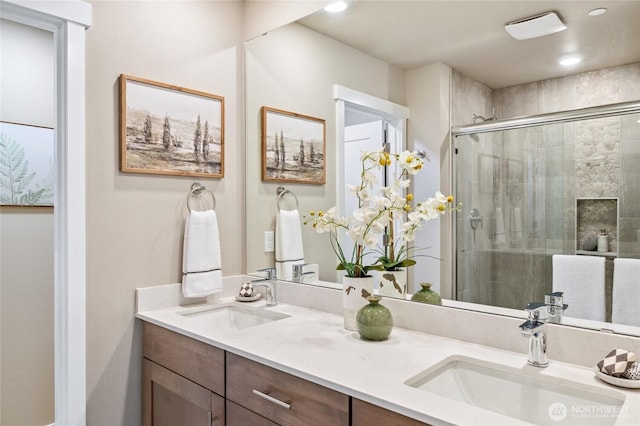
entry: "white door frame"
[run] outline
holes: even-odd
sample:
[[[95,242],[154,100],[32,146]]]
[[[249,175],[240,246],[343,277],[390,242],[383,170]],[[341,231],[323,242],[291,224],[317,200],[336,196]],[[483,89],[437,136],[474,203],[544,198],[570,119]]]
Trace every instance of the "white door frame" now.
[[[55,151],[56,183],[54,207],[54,323],[55,423],[64,426],[84,426],[86,422],[86,335],[85,208],[85,30],[91,26],[91,5],[83,1],[39,1],[1,0],[0,5],[0,17],[6,19],[52,32],[54,36],[55,60]]]
[[[334,87],[334,99],[336,102],[336,125],[335,129],[336,133],[335,137],[336,145],[336,167],[337,173],[336,186],[336,198],[339,211],[342,209],[342,201],[345,197],[344,156],[342,147],[344,146],[344,130],[345,124],[346,104],[350,104],[355,105],[363,109],[374,112],[381,117],[393,121],[400,119],[404,137],[406,140],[407,121],[410,115],[410,111],[408,107],[401,105],[336,84]],[[339,271],[336,275],[336,281],[341,283],[343,272]]]

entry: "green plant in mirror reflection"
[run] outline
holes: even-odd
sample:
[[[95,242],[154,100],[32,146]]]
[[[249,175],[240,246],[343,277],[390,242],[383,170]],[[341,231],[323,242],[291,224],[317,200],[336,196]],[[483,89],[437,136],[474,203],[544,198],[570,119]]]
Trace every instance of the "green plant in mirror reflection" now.
[[[445,196],[439,192],[412,207],[413,196],[409,194],[403,195],[410,182],[410,176],[415,175],[423,168],[423,160],[413,152],[405,151],[398,154],[381,151],[370,152],[364,151],[361,158],[360,183],[348,186],[350,193],[356,196],[358,201],[358,208],[346,217],[340,216],[335,206],[326,211],[310,212],[309,217],[305,217],[305,225],[310,223],[318,233],[329,233],[331,246],[339,261],[337,270],[344,270],[349,277],[362,277],[367,275],[369,270],[393,270],[414,265],[407,243],[414,241],[416,232],[427,222],[455,209],[452,196]],[[391,185],[377,188],[378,180],[374,170],[391,166],[394,161],[399,172]],[[382,255],[372,264],[366,264],[364,260],[366,255],[374,252],[382,236],[387,236],[382,240],[387,242],[383,250],[378,250]],[[339,231],[344,231],[355,244],[350,253],[345,253],[338,237]],[[406,218],[399,230],[401,244],[395,241],[394,219]]]

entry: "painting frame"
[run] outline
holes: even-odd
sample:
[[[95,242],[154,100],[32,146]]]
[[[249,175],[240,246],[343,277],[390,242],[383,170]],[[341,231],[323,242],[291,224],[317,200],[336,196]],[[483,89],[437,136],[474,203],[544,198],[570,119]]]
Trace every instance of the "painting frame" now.
[[[0,161],[3,165],[3,172],[0,176],[0,205],[14,207],[53,207],[55,199],[56,173],[55,158],[55,132],[53,128],[49,127],[5,121],[0,121]]]
[[[261,132],[262,182],[296,183],[322,185],[326,183],[326,120],[320,118],[266,106],[262,106],[261,111]],[[298,150],[296,154],[296,145]]]
[[[225,100],[223,96],[128,75],[122,73],[119,78],[120,102],[120,172],[197,177],[223,178],[225,169]]]

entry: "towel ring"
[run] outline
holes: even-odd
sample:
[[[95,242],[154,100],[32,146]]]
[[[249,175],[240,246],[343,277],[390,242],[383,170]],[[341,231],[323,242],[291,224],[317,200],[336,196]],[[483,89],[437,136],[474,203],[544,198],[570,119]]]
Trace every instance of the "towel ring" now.
[[[280,206],[280,202],[285,196],[285,195],[289,194],[294,198],[295,202],[295,209],[299,211],[299,203],[297,197],[292,191],[288,190],[283,187],[278,187],[277,190],[277,198],[276,202],[278,211],[282,210],[281,209]]]
[[[199,195],[204,191],[208,192],[211,196],[213,201],[213,204],[212,209],[215,209],[216,205],[216,200],[214,195],[212,191],[208,190],[205,186],[197,182],[192,184],[191,189],[188,194],[187,199],[187,207],[189,212],[193,211],[192,210],[190,203],[191,197],[194,195]]]

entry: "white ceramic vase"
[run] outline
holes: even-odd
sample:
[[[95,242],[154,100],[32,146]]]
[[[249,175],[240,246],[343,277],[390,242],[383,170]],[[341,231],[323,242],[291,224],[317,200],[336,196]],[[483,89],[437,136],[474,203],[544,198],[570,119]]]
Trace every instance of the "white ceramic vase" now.
[[[369,303],[367,297],[373,293],[375,278],[371,276],[356,278],[345,276],[343,279],[343,305],[344,329],[357,331],[356,317],[358,312],[361,308]]]
[[[385,297],[390,297],[404,299],[407,293],[407,269],[402,269],[397,271],[377,271],[377,286],[379,295]]]

